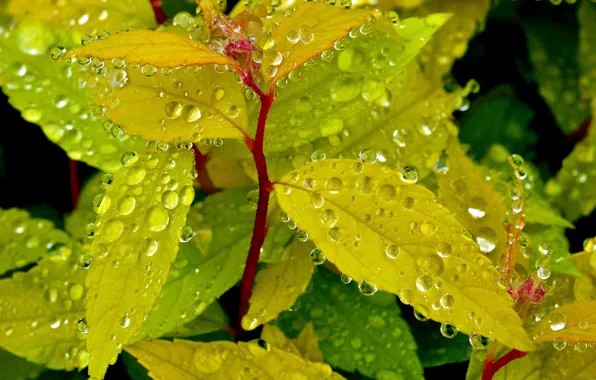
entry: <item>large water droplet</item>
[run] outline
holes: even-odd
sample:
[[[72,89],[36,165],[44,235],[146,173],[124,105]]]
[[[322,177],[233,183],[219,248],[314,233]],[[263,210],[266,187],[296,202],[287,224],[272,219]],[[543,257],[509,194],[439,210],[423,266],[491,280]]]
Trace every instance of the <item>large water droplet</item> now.
[[[559,331],[565,328],[566,324],[566,318],[563,314],[559,313],[553,313],[549,318],[549,324],[552,331]]]

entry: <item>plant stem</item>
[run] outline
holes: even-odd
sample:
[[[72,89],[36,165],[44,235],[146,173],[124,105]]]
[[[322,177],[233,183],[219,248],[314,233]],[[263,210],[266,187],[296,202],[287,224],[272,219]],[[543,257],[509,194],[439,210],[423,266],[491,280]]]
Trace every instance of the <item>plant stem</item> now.
[[[206,164],[211,158],[208,154],[204,154],[200,151],[196,145],[193,145],[193,149],[195,153],[195,167],[198,173],[198,180],[201,187],[206,194],[212,194],[217,191],[215,186],[210,177]]]
[[[77,161],[69,159],[69,171],[70,187],[71,195],[72,199],[73,209],[76,209],[80,193],[80,186],[78,176],[78,172]]]
[[[482,380],[492,380],[493,377],[500,369],[514,360],[521,358],[527,355],[527,353],[518,350],[514,349],[495,361],[489,360],[485,361],[484,368],[482,376]]]
[[[249,303],[261,249],[267,233],[267,226],[266,224],[270,194],[273,189],[273,186],[268,176],[266,159],[264,153],[264,140],[265,126],[268,114],[274,99],[273,90],[265,95],[251,77],[245,76],[243,81],[259,95],[261,105],[255,139],[246,139],[247,145],[251,151],[257,170],[259,190],[259,197],[251,242],[245,268],[242,279],[240,291],[240,304],[239,309],[236,339],[241,340],[246,337],[246,332],[242,327],[241,321],[248,310]]]
[[[156,20],[159,25],[163,24],[166,21],[167,17],[165,13],[161,7],[163,1],[159,0],[150,0]]]

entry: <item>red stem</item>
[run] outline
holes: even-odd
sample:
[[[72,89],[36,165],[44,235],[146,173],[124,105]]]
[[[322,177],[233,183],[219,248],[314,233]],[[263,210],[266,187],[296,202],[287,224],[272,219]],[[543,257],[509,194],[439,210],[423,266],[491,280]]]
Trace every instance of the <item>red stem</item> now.
[[[163,24],[166,21],[167,17],[165,13],[161,7],[163,1],[159,0],[150,0],[156,20],[159,25]]]
[[[197,146],[193,144],[193,149],[195,153],[195,167],[198,173],[198,180],[201,187],[206,194],[212,194],[216,192],[216,188],[209,175],[207,167],[207,163],[211,158],[209,154],[205,154],[201,153]]]
[[[268,114],[274,99],[273,90],[265,95],[251,77],[245,75],[244,79],[246,84],[250,86],[260,97],[261,105],[256,133],[254,141],[247,137],[246,142],[253,156],[257,171],[259,188],[259,197],[251,242],[246,264],[241,283],[240,294],[240,301],[236,339],[241,340],[246,337],[246,332],[242,327],[241,321],[248,311],[249,303],[261,249],[267,233],[267,226],[266,224],[270,194],[273,189],[273,186],[268,176],[266,159],[264,153],[264,142],[265,126]]]
[[[76,209],[80,193],[80,188],[78,176],[78,172],[77,161],[69,159],[69,171],[70,187],[71,195],[72,199],[73,209]]]
[[[513,349],[503,356],[496,361],[490,360],[485,361],[484,368],[482,376],[482,380],[492,380],[493,376],[503,367],[514,360],[521,358],[527,355],[527,353],[519,351],[520,350]]]

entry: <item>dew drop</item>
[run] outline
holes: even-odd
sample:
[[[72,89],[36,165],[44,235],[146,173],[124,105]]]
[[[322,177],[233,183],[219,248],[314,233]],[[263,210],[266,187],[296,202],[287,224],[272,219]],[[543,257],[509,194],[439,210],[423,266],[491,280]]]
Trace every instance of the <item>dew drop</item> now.
[[[549,324],[552,331],[559,331],[565,328],[566,324],[566,318],[563,314],[559,313],[553,313],[549,318]]]
[[[367,282],[363,280],[358,286],[359,289],[362,294],[366,296],[371,296],[377,292],[377,287],[374,285]]]
[[[458,332],[457,328],[449,324],[443,323],[442,323],[440,327],[440,331],[442,335],[443,336],[450,339],[455,337],[458,333]]]
[[[324,264],[326,260],[326,256],[324,254],[321,250],[315,248],[311,251],[310,256],[312,262],[316,265],[320,265]]]
[[[143,255],[150,257],[154,255],[158,248],[158,243],[155,239],[149,238],[145,238],[141,244],[140,250]]]

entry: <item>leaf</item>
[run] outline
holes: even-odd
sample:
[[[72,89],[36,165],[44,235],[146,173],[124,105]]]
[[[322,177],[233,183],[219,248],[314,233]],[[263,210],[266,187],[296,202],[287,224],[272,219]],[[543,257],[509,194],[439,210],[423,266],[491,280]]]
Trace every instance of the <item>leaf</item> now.
[[[570,341],[571,342],[592,342],[596,341],[596,300],[586,300],[584,301],[566,304],[554,309],[546,316],[539,323],[531,332],[535,342]]]
[[[122,59],[128,64],[148,64],[156,67],[173,69],[183,66],[200,66],[214,64],[237,66],[236,62],[216,52],[211,51],[208,47],[199,42],[175,33],[144,30],[134,30],[116,34],[104,39],[98,39],[65,54],[64,58],[79,58],[90,57],[105,60],[117,58]]]
[[[43,371],[43,367],[16,356],[4,350],[0,350],[0,364],[2,365],[4,378],[12,380],[24,380],[37,378],[39,374]]]
[[[295,377],[301,375],[306,379],[343,379],[340,375],[333,373],[330,367],[326,364],[308,362],[295,355],[290,354],[276,348],[267,351],[253,343],[241,343],[221,342],[201,343],[179,340],[172,342],[158,340],[151,342],[140,342],[133,346],[127,347],[127,351],[137,358],[149,371],[150,376],[164,380],[175,379],[218,379],[224,376],[235,378],[246,372],[246,367],[253,377],[283,379],[291,375]]]
[[[408,322],[418,347],[417,354],[423,367],[425,368],[441,366],[447,364],[464,362],[469,360],[472,349],[467,335],[458,333],[454,338],[447,338],[440,333],[440,324],[429,321],[422,323],[412,318]]]
[[[551,251],[550,266],[552,272],[577,276],[581,275],[571,259],[569,251],[569,243],[566,238],[564,229],[560,227],[552,226],[547,227],[534,224],[529,224],[524,228],[524,232],[529,235],[530,239],[529,253],[531,266],[529,269],[532,270],[536,269],[534,264],[545,254],[540,252],[540,247],[546,248]]]
[[[86,294],[85,281],[86,271],[78,267],[76,263],[80,250],[73,250],[65,248],[58,255],[44,258],[32,269],[27,272],[16,272],[12,278],[0,280],[0,298],[2,302],[2,310],[0,316],[0,347],[16,355],[38,364],[42,364],[51,369],[67,369],[84,368],[87,364],[89,355],[85,348],[85,335],[79,332],[78,323],[85,315],[83,303]]]
[[[26,121],[40,125],[48,138],[67,152],[71,159],[79,160],[107,172],[114,172],[122,166],[121,157],[127,151],[145,151],[145,142],[133,140],[128,136],[122,134],[122,130],[101,118],[95,108],[90,106],[90,102],[95,96],[93,92],[103,88],[111,88],[110,82],[121,77],[121,70],[111,69],[101,70],[100,75],[92,65],[73,65],[62,62],[55,62],[50,57],[50,48],[56,45],[72,46],[77,38],[71,34],[58,32],[42,24],[32,21],[21,21],[12,32],[0,34],[0,48],[4,52],[0,58],[0,64],[14,69],[3,71],[5,79],[2,89],[9,98],[11,105],[20,111]],[[23,44],[23,40],[36,42],[32,45]],[[29,38],[33,36],[44,36],[43,40]],[[43,87],[42,93],[34,90],[39,86]]]
[[[259,261],[267,263],[276,263],[282,260],[284,255],[287,251],[286,249],[290,244],[294,235],[294,231],[286,227],[289,227],[282,223],[278,223],[272,225],[268,231],[266,239],[263,245]],[[269,215],[275,215],[272,210]]]
[[[279,325],[288,336],[297,336],[312,321],[325,361],[335,367],[351,372],[357,371],[366,376],[380,378],[402,377],[408,379],[422,379],[422,368],[415,354],[416,345],[407,325],[401,318],[395,302],[395,297],[391,296],[392,302],[388,304],[375,304],[376,298],[383,298],[379,293],[369,298],[360,294],[355,284],[343,285],[339,276],[320,268],[313,277],[312,291],[305,293],[299,300],[300,307],[294,311],[283,313],[279,319]]]
[[[41,219],[31,219],[28,212],[18,209],[12,209],[4,210],[0,209],[0,275],[4,274],[9,271],[20,268],[28,264],[33,263],[45,256],[59,253],[61,248],[67,249],[72,243],[70,238],[63,232],[54,228],[53,223],[47,220]]]
[[[197,141],[207,138],[242,138],[248,122],[244,96],[232,73],[226,72],[219,75],[213,66],[205,66],[196,74],[183,69],[178,69],[167,75],[161,72],[148,77],[142,73],[143,69],[127,69],[127,81],[124,87],[99,95],[93,102],[106,108],[106,118],[119,125],[128,134],[141,137],[146,140],[169,141]]]
[[[293,341],[286,337],[282,331],[278,327],[271,325],[264,325],[262,331],[261,335],[261,339],[265,340],[266,344],[284,351],[294,355],[302,356],[300,352],[293,342]]]
[[[457,140],[452,140],[446,149],[448,169],[445,174],[439,175],[439,201],[453,211],[459,222],[473,233],[480,248],[480,251],[486,254],[497,253],[504,247],[506,234],[502,224],[506,214],[506,207],[500,194],[491,186],[481,168],[474,163],[461,149]]]
[[[296,339],[294,339],[294,344],[300,352],[302,357],[310,361],[317,362],[323,362],[323,355],[319,347],[319,343],[312,322],[308,322],[302,330]]]
[[[151,28],[156,24],[151,5],[147,0],[110,0],[106,1],[92,0],[78,0],[60,4],[47,0],[8,0],[7,10],[19,20],[42,22],[54,28],[70,32],[77,35],[86,34],[96,34],[104,30],[115,32],[126,27]]]
[[[146,313],[150,312],[161,291],[177,252],[182,229],[185,225],[186,215],[194,198],[191,172],[194,160],[192,151],[174,149],[166,152],[152,152],[145,154],[130,153],[124,167],[114,174],[113,182],[98,206],[99,216],[95,225],[95,234],[90,254],[93,261],[88,274],[86,284],[89,289],[86,305],[86,316],[89,329],[87,348],[90,354],[89,374],[102,379],[109,364],[118,354],[122,346],[129,342],[142,324]]]
[[[431,42],[425,46],[419,58],[427,77],[434,83],[442,83],[443,76],[449,72],[455,60],[463,57],[467,49],[468,42],[477,31],[481,30],[486,16],[491,4],[489,0],[429,0],[411,11],[399,13],[401,17],[415,16],[420,17],[435,13],[450,13],[454,16],[433,36]]]
[[[372,18],[373,12],[364,10],[345,10],[339,7],[329,5],[325,3],[306,2],[299,5],[290,16],[283,19],[270,35],[272,48],[265,51],[261,68],[262,73],[266,80],[266,85],[269,89],[279,80],[298,68],[308,60],[320,54],[324,51],[332,48],[335,42],[349,33],[351,29],[359,27]]]
[[[204,311],[191,321],[177,328],[165,336],[170,337],[174,337],[178,338],[183,337],[190,337],[205,334],[212,332],[221,330],[227,327],[229,320],[223,309],[217,301],[210,304]]]
[[[88,237],[86,227],[90,223],[94,223],[98,215],[93,210],[93,201],[95,197],[106,191],[102,189],[102,178],[106,179],[106,184],[111,180],[111,176],[101,172],[98,172],[89,179],[87,181],[82,188],[79,197],[76,209],[71,213],[65,217],[65,229],[73,238],[87,242]]]
[[[242,327],[247,330],[251,330],[276,318],[282,312],[290,308],[304,291],[310,282],[314,268],[314,264],[310,258],[311,245],[306,245],[296,240],[286,250],[289,257],[285,260],[270,264],[256,275],[255,283],[250,300],[249,310],[242,320]]]
[[[459,124],[460,128],[459,138],[462,143],[471,145],[477,157],[484,157],[492,144],[502,144],[510,151],[523,155],[527,158],[537,141],[537,135],[527,126],[534,117],[534,110],[516,97],[513,87],[507,84],[499,86],[474,102],[469,110],[465,112]]]
[[[574,228],[573,224],[560,216],[558,212],[552,209],[549,203],[543,200],[534,198],[527,201],[524,208],[526,215],[525,219],[527,223],[532,223],[541,224],[547,226],[554,226],[568,228]]]
[[[573,222],[582,216],[589,215],[596,206],[596,175],[594,162],[596,157],[596,138],[586,138],[575,146],[572,152],[563,161],[563,166],[557,174],[555,178],[548,181],[546,189],[551,202],[561,209],[565,218]]]
[[[354,38],[346,38],[339,41],[336,48],[323,56],[314,58],[314,64],[305,65],[277,84],[280,89],[267,120],[267,137],[264,150],[268,153],[281,152],[304,146],[313,150],[308,144],[318,139],[330,147],[324,151],[330,156],[342,146],[357,142],[360,138],[391,118],[388,111],[394,107],[411,105],[414,94],[402,95],[409,78],[403,72],[408,63],[412,62],[418,52],[431,35],[448,19],[448,15],[438,14],[424,19],[411,18],[403,21],[396,32],[374,27],[370,33]],[[325,5],[321,3],[306,3],[320,7]],[[256,115],[258,109],[252,109],[252,114]],[[287,115],[294,115],[289,120]]]
[[[253,188],[237,188],[216,193],[207,197],[203,203],[199,203],[190,210],[187,222],[196,233],[195,237],[187,243],[180,244],[180,249],[160,297],[156,302],[155,309],[148,316],[135,339],[156,338],[168,333],[199,315],[215,300],[237,283],[242,277],[253,229],[255,215],[254,210],[246,203],[246,194]]]
[[[439,322],[451,324],[466,334],[478,333],[524,351],[534,350],[533,345],[522,328],[520,319],[512,308],[513,301],[506,291],[498,285],[500,275],[487,258],[481,254],[477,245],[461,233],[462,227],[449,211],[434,201],[434,195],[423,187],[412,183],[408,176],[378,164],[368,164],[347,160],[327,160],[313,163],[304,169],[287,175],[274,185],[280,207],[286,212],[338,269],[361,284],[366,293],[376,288],[399,295],[402,302],[412,305],[424,315]],[[468,316],[472,311],[475,315],[474,321]],[[439,282],[439,290],[432,285]],[[479,317],[481,324],[474,323]]]
[[[555,10],[558,22],[552,17],[542,17],[537,16],[525,19],[523,24],[528,40],[529,57],[533,64],[534,70],[540,93],[548,105],[562,131],[566,134],[569,134],[578,128],[586,119],[589,115],[589,102],[581,96],[578,79],[580,70],[577,53],[578,45],[577,23],[573,9],[569,8],[566,13],[564,8]]]
[[[245,174],[243,166],[241,161],[237,160],[220,157],[211,157],[206,165],[207,171],[215,187],[219,189],[226,189],[251,186],[255,184],[255,182]]]

